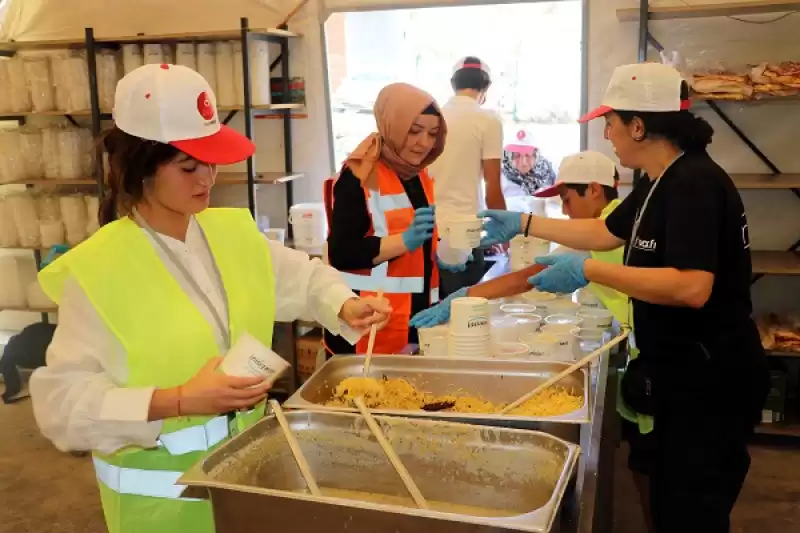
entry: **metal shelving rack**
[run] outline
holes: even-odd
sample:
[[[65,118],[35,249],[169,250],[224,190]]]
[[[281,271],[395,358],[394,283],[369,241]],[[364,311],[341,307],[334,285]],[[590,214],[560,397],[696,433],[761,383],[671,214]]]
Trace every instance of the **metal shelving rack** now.
[[[217,184],[225,186],[247,185],[248,206],[252,215],[256,217],[256,185],[286,185],[286,212],[293,203],[292,181],[304,176],[293,171],[292,158],[292,112],[306,107],[301,103],[277,103],[269,105],[253,105],[251,96],[250,51],[249,43],[254,40],[263,40],[280,45],[280,55],[270,64],[270,72],[280,65],[282,69],[281,75],[283,102],[289,102],[291,98],[289,65],[290,53],[289,41],[301,36],[290,31],[286,25],[277,28],[261,29],[251,29],[247,18],[241,18],[239,30],[214,32],[149,35],[142,34],[128,37],[98,38],[92,28],[86,28],[83,40],[59,40],[28,42],[12,42],[0,43],[0,56],[11,57],[19,50],[69,48],[85,50],[88,70],[91,109],[72,113],[54,111],[42,113],[16,113],[0,115],[0,120],[11,120],[23,124],[28,116],[64,117],[73,124],[78,125],[76,118],[91,119],[90,129],[96,139],[100,136],[104,121],[112,120],[109,112],[100,108],[97,75],[96,53],[100,47],[116,47],[126,43],[203,42],[240,40],[242,47],[244,106],[220,106],[218,111],[225,115],[221,122],[228,124],[239,111],[244,115],[245,134],[254,141],[253,121],[256,117],[266,115],[280,115],[283,124],[284,172],[255,172],[255,157],[248,158],[246,172],[220,172]],[[19,181],[13,184],[29,186],[95,186],[101,201],[105,193],[102,148],[98,142],[96,162],[92,175],[84,179],[62,180],[39,179]],[[0,310],[41,312],[43,322],[48,320],[46,312],[55,312],[55,309],[14,308]],[[36,256],[37,264],[41,262],[41,250],[32,250]],[[291,238],[291,226],[286,229]]]
[[[665,49],[649,31],[650,20],[672,20],[788,12],[800,9],[800,1],[782,0],[754,0],[717,4],[662,7],[650,7],[648,0],[639,0],[640,7],[617,9],[618,21],[638,21],[638,62],[647,62],[649,45],[659,52]],[[800,174],[784,174],[735,123],[722,108],[717,100],[699,100],[705,103],[763,163],[770,170],[766,174],[731,174],[732,178],[738,189],[778,189],[789,190],[800,200]],[[765,275],[800,275],[800,238],[785,251],[752,251],[754,283]],[[800,424],[780,425],[759,425],[757,433],[800,438]],[[768,354],[775,357],[797,358],[800,353],[781,352],[773,351]],[[777,101],[782,97],[776,97],[762,102]],[[638,171],[634,176],[634,184],[640,177]]]

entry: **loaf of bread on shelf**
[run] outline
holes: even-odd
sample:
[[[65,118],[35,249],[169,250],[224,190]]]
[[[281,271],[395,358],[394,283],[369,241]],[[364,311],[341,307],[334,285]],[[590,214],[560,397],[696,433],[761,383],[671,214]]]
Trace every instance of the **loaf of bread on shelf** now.
[[[747,76],[728,74],[701,74],[693,76],[692,85],[693,91],[705,97],[710,94],[733,95],[740,95],[744,97],[750,97],[753,93],[753,88],[749,81]]]

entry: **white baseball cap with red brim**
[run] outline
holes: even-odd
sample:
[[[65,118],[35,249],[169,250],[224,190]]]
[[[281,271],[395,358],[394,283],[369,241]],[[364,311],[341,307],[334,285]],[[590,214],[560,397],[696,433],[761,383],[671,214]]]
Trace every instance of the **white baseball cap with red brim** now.
[[[584,151],[564,158],[559,168],[557,180],[552,186],[537,191],[533,196],[543,198],[553,197],[560,194],[563,185],[587,185],[593,183],[616,188],[618,183],[615,178],[617,174],[615,163],[609,158],[601,153],[590,151]]]
[[[688,96],[688,87],[680,73],[673,67],[659,63],[643,63],[619,66],[615,69],[600,106],[579,119],[579,122],[587,122],[605,115],[612,111],[671,112],[690,109],[691,103]]]
[[[532,136],[524,130],[519,130],[515,135],[515,139],[507,144],[504,149],[505,151],[513,153],[533,154],[536,149],[532,142]]]
[[[217,112],[215,96],[207,81],[198,73],[187,67],[168,64],[150,64],[135,69],[120,80],[116,88],[113,115],[116,126],[121,130],[133,136],[152,141],[170,144],[199,161],[210,164],[231,164],[245,160],[255,152],[255,146],[247,137],[221,123]]]

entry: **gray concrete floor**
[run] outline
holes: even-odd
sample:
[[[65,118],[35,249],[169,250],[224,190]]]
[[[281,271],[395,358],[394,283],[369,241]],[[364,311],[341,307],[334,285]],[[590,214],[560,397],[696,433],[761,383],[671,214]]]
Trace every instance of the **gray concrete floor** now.
[[[90,458],[76,458],[58,451],[40,435],[32,416],[30,400],[11,405],[0,405],[0,533],[103,533],[105,529]],[[734,512],[733,533],[787,533],[800,531],[800,448],[752,446],[753,464],[745,487]],[[642,533],[644,529],[636,491],[625,465],[626,449],[623,444],[617,456],[614,507],[614,533]]]

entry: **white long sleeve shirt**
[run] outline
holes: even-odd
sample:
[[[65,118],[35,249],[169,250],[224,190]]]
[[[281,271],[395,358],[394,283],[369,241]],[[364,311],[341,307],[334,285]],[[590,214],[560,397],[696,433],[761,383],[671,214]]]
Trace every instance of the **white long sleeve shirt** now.
[[[47,352],[47,365],[35,371],[29,381],[36,420],[43,434],[62,450],[96,450],[102,453],[110,453],[127,446],[155,447],[162,425],[161,421],[148,422],[148,414],[154,387],[124,387],[128,373],[124,348],[99,315],[76,280],[69,278],[65,285],[59,309],[59,323]],[[299,319],[316,321],[332,332],[343,335],[351,344],[360,336],[339,320],[338,315],[345,301],[356,296],[341,280],[338,272],[317,259],[310,260],[307,254],[287,248],[274,241],[267,241],[270,248],[275,285],[275,321],[288,322]],[[205,243],[198,224],[192,219],[184,242],[162,235],[163,239],[208,297],[221,317],[228,316],[224,298],[214,270],[212,255]],[[167,268],[211,326],[221,354],[226,353],[223,336],[211,313],[160,248],[146,232],[142,230]]]

